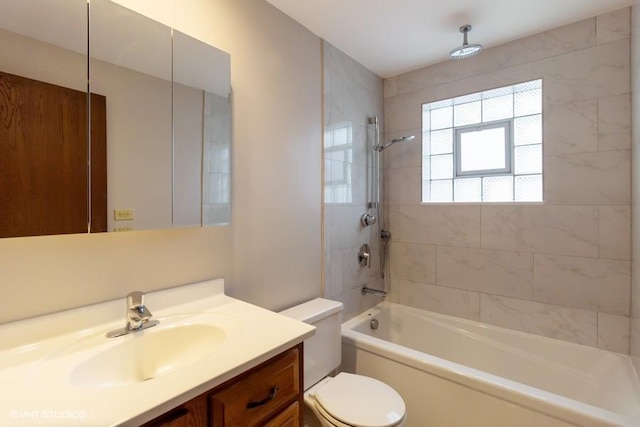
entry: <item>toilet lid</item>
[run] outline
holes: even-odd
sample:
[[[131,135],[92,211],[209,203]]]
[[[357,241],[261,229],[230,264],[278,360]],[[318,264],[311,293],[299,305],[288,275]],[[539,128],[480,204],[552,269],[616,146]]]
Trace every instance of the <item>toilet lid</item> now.
[[[316,402],[331,416],[346,424],[362,427],[387,427],[396,425],[405,416],[405,405],[403,399],[393,388],[378,380],[365,376],[346,373],[341,373],[315,392]]]

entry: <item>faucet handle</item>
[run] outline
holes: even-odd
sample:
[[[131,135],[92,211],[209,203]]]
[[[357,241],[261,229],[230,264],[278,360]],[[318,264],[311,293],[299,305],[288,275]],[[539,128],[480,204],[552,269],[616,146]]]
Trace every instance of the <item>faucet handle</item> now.
[[[136,291],[132,292],[127,295],[127,304],[129,308],[137,308],[143,306],[144,306],[144,302],[145,294],[144,292]]]

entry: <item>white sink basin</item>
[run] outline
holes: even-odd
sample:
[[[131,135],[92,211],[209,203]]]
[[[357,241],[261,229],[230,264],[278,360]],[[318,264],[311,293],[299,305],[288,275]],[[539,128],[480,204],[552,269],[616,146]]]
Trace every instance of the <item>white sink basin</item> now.
[[[124,327],[125,300],[115,300],[0,326],[0,383],[6,392],[0,400],[0,426],[29,427],[50,427],[54,425],[68,427],[141,425],[183,402],[217,386],[313,335],[313,327],[224,295],[224,280],[217,279],[149,293],[144,301],[160,325],[119,337],[107,338],[105,333]]]
[[[121,386],[151,380],[196,362],[210,355],[218,349],[226,337],[225,331],[215,325],[201,324],[189,324],[165,327],[161,324],[146,330],[115,338],[111,338],[116,344],[94,355],[77,366],[70,372],[69,381],[74,386],[81,387],[100,388]]]
[[[173,313],[158,317],[160,324],[143,330],[111,338],[106,337],[106,333],[114,327],[94,329],[65,346],[59,347],[36,364],[30,375],[31,381],[35,382],[48,383],[50,387],[67,385],[74,389],[101,389],[122,388],[162,377],[178,370],[189,372],[186,368],[211,356],[215,360],[228,352],[228,347],[237,344],[243,330],[238,317],[209,312],[193,312],[191,313]]]

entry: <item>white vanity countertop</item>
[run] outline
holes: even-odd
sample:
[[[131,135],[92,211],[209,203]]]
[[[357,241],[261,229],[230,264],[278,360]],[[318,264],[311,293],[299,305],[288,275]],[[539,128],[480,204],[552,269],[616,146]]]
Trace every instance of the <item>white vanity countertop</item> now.
[[[115,338],[105,338],[105,332],[124,327],[126,298],[36,318],[0,325],[0,382],[2,389],[0,404],[0,426],[66,426],[99,427],[119,425],[136,426],[146,422],[288,349],[314,334],[315,327],[224,295],[224,283],[222,278],[146,294],[145,304],[161,324],[146,330]],[[204,356],[198,356],[176,367],[165,364],[168,371],[145,381],[113,380],[108,370],[117,364],[118,353],[114,358],[114,364],[110,363],[114,348],[128,340],[140,339],[142,335],[194,324],[215,325],[220,338]],[[97,356],[110,362],[106,370],[88,371],[86,367]],[[199,355],[198,348],[191,352]],[[177,344],[181,348],[187,345]]]

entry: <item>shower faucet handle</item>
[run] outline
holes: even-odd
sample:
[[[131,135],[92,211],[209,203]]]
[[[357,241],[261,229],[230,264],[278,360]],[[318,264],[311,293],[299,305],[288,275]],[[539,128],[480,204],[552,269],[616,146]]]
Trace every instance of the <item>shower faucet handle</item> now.
[[[365,227],[370,226],[371,226],[375,224],[377,219],[374,215],[372,215],[367,212],[366,212],[361,215],[360,223]]]
[[[370,253],[370,249],[368,244],[365,243],[361,245],[361,246],[358,253],[358,257],[359,265],[363,267],[371,267],[370,261],[371,259]]]

